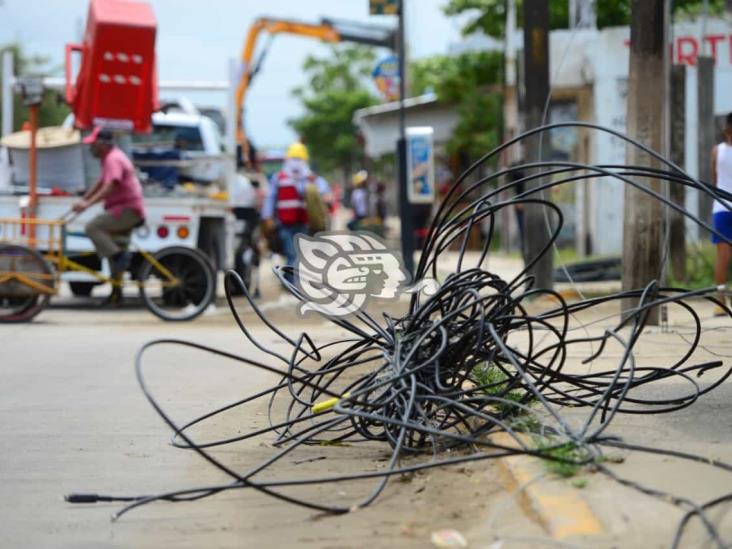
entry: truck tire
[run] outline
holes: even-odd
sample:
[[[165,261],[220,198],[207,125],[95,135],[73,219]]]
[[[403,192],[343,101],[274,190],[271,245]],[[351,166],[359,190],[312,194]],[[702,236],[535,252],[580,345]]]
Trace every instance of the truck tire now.
[[[222,219],[205,218],[201,220],[198,241],[198,248],[207,255],[216,271],[223,270],[226,256],[225,249],[225,227]]]
[[[74,281],[69,281],[69,287],[73,295],[79,297],[89,297],[91,294],[95,286],[101,284],[100,282]],[[88,255],[69,255],[69,259],[70,259],[79,264],[95,271],[100,271],[102,268],[102,261],[96,254]]]
[[[89,297],[93,290],[93,288],[99,284],[95,282],[71,281],[70,280],[69,285],[70,289],[73,295],[79,297]]]

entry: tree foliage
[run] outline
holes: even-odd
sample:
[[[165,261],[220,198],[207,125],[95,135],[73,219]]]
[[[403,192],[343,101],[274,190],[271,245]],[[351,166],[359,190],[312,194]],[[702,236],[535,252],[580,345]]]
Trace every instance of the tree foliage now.
[[[0,48],[0,52],[7,50],[12,51],[14,62],[14,76],[28,76],[33,75],[48,76],[56,72],[49,64],[49,59],[41,56],[26,56],[19,44],[10,44]],[[70,111],[69,107],[60,100],[56,92],[48,90],[44,94],[43,101],[39,109],[39,123],[41,127],[61,124]],[[28,108],[22,105],[22,99],[15,94],[13,103],[14,107],[14,130],[18,131],[29,117]]]
[[[480,31],[489,36],[500,38],[504,37],[507,0],[448,0],[443,9],[444,13],[451,16],[471,13],[471,17],[463,28],[463,33],[467,35]],[[631,0],[596,0],[597,26],[601,28],[616,26],[628,25],[630,20],[630,8]],[[569,24],[569,0],[554,0],[549,3],[550,29],[568,28]],[[675,0],[673,4],[675,17],[688,17],[697,15],[702,12],[702,0]],[[718,15],[723,12],[725,0],[709,0],[709,15]],[[522,0],[516,0],[518,25],[521,26]]]
[[[302,67],[308,78],[308,85],[293,90],[293,95],[299,99],[303,107],[303,115],[288,122],[307,144],[314,164],[322,172],[331,172],[337,169],[347,169],[362,153],[352,119],[355,110],[376,104],[378,100],[365,84],[373,66],[376,57],[371,49],[361,46],[333,46],[328,57],[309,56]]]
[[[447,144],[447,152],[453,154],[458,153],[475,158],[498,144],[501,121],[502,95],[491,88],[501,83],[503,58],[501,52],[469,52],[454,56],[436,56],[416,61],[411,65],[410,72],[412,94],[421,94],[430,91],[436,93],[438,99],[455,106],[459,117],[458,122],[451,139]]]

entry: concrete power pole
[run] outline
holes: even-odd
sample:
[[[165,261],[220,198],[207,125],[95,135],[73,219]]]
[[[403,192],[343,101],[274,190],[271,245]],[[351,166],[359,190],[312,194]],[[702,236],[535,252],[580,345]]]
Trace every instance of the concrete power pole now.
[[[519,96],[518,85],[516,26],[516,0],[506,0],[506,14],[504,48],[504,63],[503,136],[504,142],[516,137],[520,132],[518,97]],[[511,223],[515,213],[509,208],[504,208],[501,212],[500,222],[507,229],[501,231],[502,246],[504,250],[510,250],[514,242],[520,242],[519,235],[520,226],[516,231]],[[510,147],[505,153],[503,160],[503,167],[507,167],[517,161],[521,160],[522,156],[519,147]]]
[[[715,63],[713,58],[709,56],[698,56],[697,61],[697,109],[698,131],[697,147],[698,155],[698,178],[707,183],[711,183],[711,150],[715,143],[716,132],[714,110],[714,69]],[[711,224],[712,208],[712,199],[705,193],[698,193],[698,208],[699,218]],[[708,231],[700,228],[700,234],[708,237]]]
[[[406,94],[406,55],[405,10],[406,0],[399,0],[398,10],[399,76],[399,138],[397,144],[397,148],[399,192],[399,209],[401,221],[401,236],[402,254],[405,268],[410,275],[414,276],[414,256],[415,244],[414,235],[413,206],[409,203],[407,190],[408,180],[406,126],[405,104]]]
[[[596,0],[569,0],[569,12],[570,28],[586,28],[595,29],[597,26],[596,5],[595,7]]]
[[[630,53],[627,116],[627,134],[656,151],[663,151],[664,146],[665,118],[667,81],[666,66],[668,58],[667,36],[668,20],[668,0],[631,0]],[[622,285],[624,290],[643,288],[653,280],[658,280],[662,271],[662,254],[663,208],[659,201],[636,188],[625,185],[624,198],[623,267]],[[627,147],[626,162],[630,165],[658,167],[658,162],[635,147]],[[637,178],[637,183],[663,195],[662,181],[648,178],[644,180]],[[659,321],[658,308],[654,308],[648,318],[650,324],[657,325]],[[623,309],[627,310],[637,306],[637,300],[624,300]]]
[[[549,93],[549,57],[548,36],[549,18],[548,3],[544,0],[524,0],[523,6],[524,32],[524,52],[525,128],[530,129],[541,125],[545,106]],[[553,214],[540,205],[527,204],[525,208],[525,256],[528,262],[535,259],[550,238],[550,231],[546,221],[546,216],[553,221]],[[528,272],[535,277],[536,288],[552,289],[553,285],[553,253],[550,249]],[[549,159],[550,141],[548,133],[541,136],[535,135],[525,141],[525,149],[526,160],[530,162]],[[527,191],[539,186],[540,182],[536,180],[526,185]],[[549,193],[542,193],[542,195],[530,195],[534,198],[549,200]]]
[[[671,161],[682,169],[685,169],[685,146],[686,126],[685,122],[686,104],[686,65],[681,64],[673,66],[671,74],[671,100],[670,133]],[[671,270],[674,280],[684,282],[686,278],[686,256],[685,217],[680,213],[672,210],[669,212],[670,218],[669,235],[670,257]],[[685,207],[685,185],[671,182],[669,195],[672,201],[679,206]]]

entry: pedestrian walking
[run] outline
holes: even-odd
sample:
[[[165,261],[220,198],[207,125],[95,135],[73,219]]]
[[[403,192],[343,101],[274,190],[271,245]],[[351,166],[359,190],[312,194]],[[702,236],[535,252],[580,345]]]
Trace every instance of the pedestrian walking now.
[[[313,185],[326,205],[332,203],[332,194],[327,181],[312,171],[309,164],[309,154],[305,144],[298,142],[289,145],[281,171],[273,175],[262,210],[263,229],[270,239],[275,235],[281,243],[281,254],[285,256],[287,266],[294,267],[297,254],[295,247],[295,235],[309,232],[309,217],[306,202],[309,186]]]
[[[234,258],[234,268],[241,278],[245,286],[252,296],[256,298],[260,297],[259,282],[259,271],[260,257],[258,241],[261,202],[259,192],[259,185],[258,181],[237,173],[232,179],[230,188],[229,197],[231,207],[236,219]],[[236,295],[244,292],[239,288],[235,287],[231,291]]]
[[[347,228],[352,231],[357,230],[361,221],[368,217],[368,193],[366,183],[368,179],[368,174],[365,170],[361,170],[352,177],[353,188],[350,199],[351,208],[353,212],[353,217],[347,224]]]
[[[376,203],[374,207],[376,216],[380,221],[383,226],[387,216],[388,211],[387,207],[386,192],[386,186],[383,181],[379,181],[376,186],[376,190],[374,202]]]
[[[728,193],[732,193],[732,112],[726,118],[723,132],[724,140],[712,149],[712,181],[715,186]],[[732,256],[732,246],[720,239],[717,235],[713,233],[712,242],[716,245],[715,280],[716,285],[726,285],[729,263]],[[713,207],[713,225],[714,229],[728,239],[732,240],[732,203],[725,201],[715,200]],[[721,316],[727,314],[722,307],[717,306],[714,312],[715,316]],[[726,296],[723,291],[720,295],[720,301],[726,305]]]

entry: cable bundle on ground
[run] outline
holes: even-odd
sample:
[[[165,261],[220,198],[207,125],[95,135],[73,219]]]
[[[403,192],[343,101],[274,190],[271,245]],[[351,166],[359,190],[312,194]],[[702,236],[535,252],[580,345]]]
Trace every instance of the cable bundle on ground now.
[[[504,150],[531,135],[567,126],[621,134],[586,123],[559,123],[532,130],[486,155],[453,185],[438,210],[423,249],[415,279],[436,278],[440,286],[433,295],[414,294],[400,315],[373,316],[368,310],[329,319],[349,336],[318,344],[305,332],[293,339],[266,318],[233,271],[226,278],[227,298],[235,321],[251,343],[271,359],[265,363],[190,342],[172,339],[152,341],[139,352],[136,364],[138,379],[149,401],[175,432],[174,445],[195,451],[230,478],[230,483],[157,495],[121,498],[80,495],[70,496],[70,501],[125,500],[131,503],[116,515],[155,500],[182,501],[202,498],[225,490],[251,488],[298,505],[336,514],[371,504],[393,476],[426,468],[524,453],[555,461],[593,465],[610,476],[617,476],[599,460],[604,447],[623,447],[658,452],[667,451],[626,445],[607,430],[617,413],[670,413],[685,407],[726,380],[732,372],[732,364],[718,360],[699,361],[695,356],[703,337],[702,321],[690,300],[703,298],[716,302],[717,288],[690,290],[661,286],[660,278],[639,289],[569,303],[557,292],[536,288],[528,270],[539,258],[529,258],[526,270],[508,281],[485,268],[500,211],[520,204],[541,206],[546,212],[547,233],[543,253],[550,253],[564,222],[561,210],[544,196],[552,188],[581,181],[601,185],[612,179],[637,187],[710,231],[714,229],[637,180],[649,177],[692,188],[716,198],[732,199],[729,195],[695,179],[636,142],[662,167],[594,165],[555,161],[526,163],[479,178],[477,168],[490,165]],[[148,389],[143,374],[143,358],[149,348],[164,345],[184,345],[277,374],[279,381],[269,388],[181,425],[172,420]],[[369,459],[361,470],[324,476],[284,479],[272,474],[279,460],[315,445],[332,445],[335,454],[343,442],[376,444],[390,451],[386,466],[377,466]],[[636,357],[653,308],[676,307],[688,316],[693,334],[685,351],[670,363]],[[190,431],[195,425],[199,432],[210,418],[266,399],[271,425],[218,441],[196,441]],[[269,458],[245,471],[235,471],[212,454],[211,448],[259,437],[278,448]],[[292,487],[357,481],[374,483],[367,494],[347,504],[331,502],[328,497],[308,498],[288,492]],[[263,323],[288,345],[288,353],[279,353],[255,338],[240,316],[230,294],[237,285]],[[579,319],[584,312],[614,302],[617,319],[613,327],[594,335]],[[713,539],[723,544],[703,508],[679,497],[674,502],[690,510],[678,530],[676,544],[691,515],[699,517]],[[483,249],[478,254],[466,254],[469,234],[477,224],[487,228]],[[686,389],[672,396],[656,397],[648,387],[668,380],[680,381]],[[446,249],[458,249],[456,269],[444,276],[437,266]],[[276,269],[281,282],[300,300],[306,299],[286,268]],[[583,424],[569,422],[564,411],[566,407],[586,409]],[[498,444],[492,434],[507,433],[514,443]],[[701,461],[695,457],[668,448],[670,456]],[[637,305],[620,313],[621,305],[631,298]],[[529,183],[531,190],[516,192],[515,187]],[[653,496],[668,495],[635,485]],[[714,462],[715,466],[732,471],[729,465]],[[570,447],[570,454],[555,452]]]

